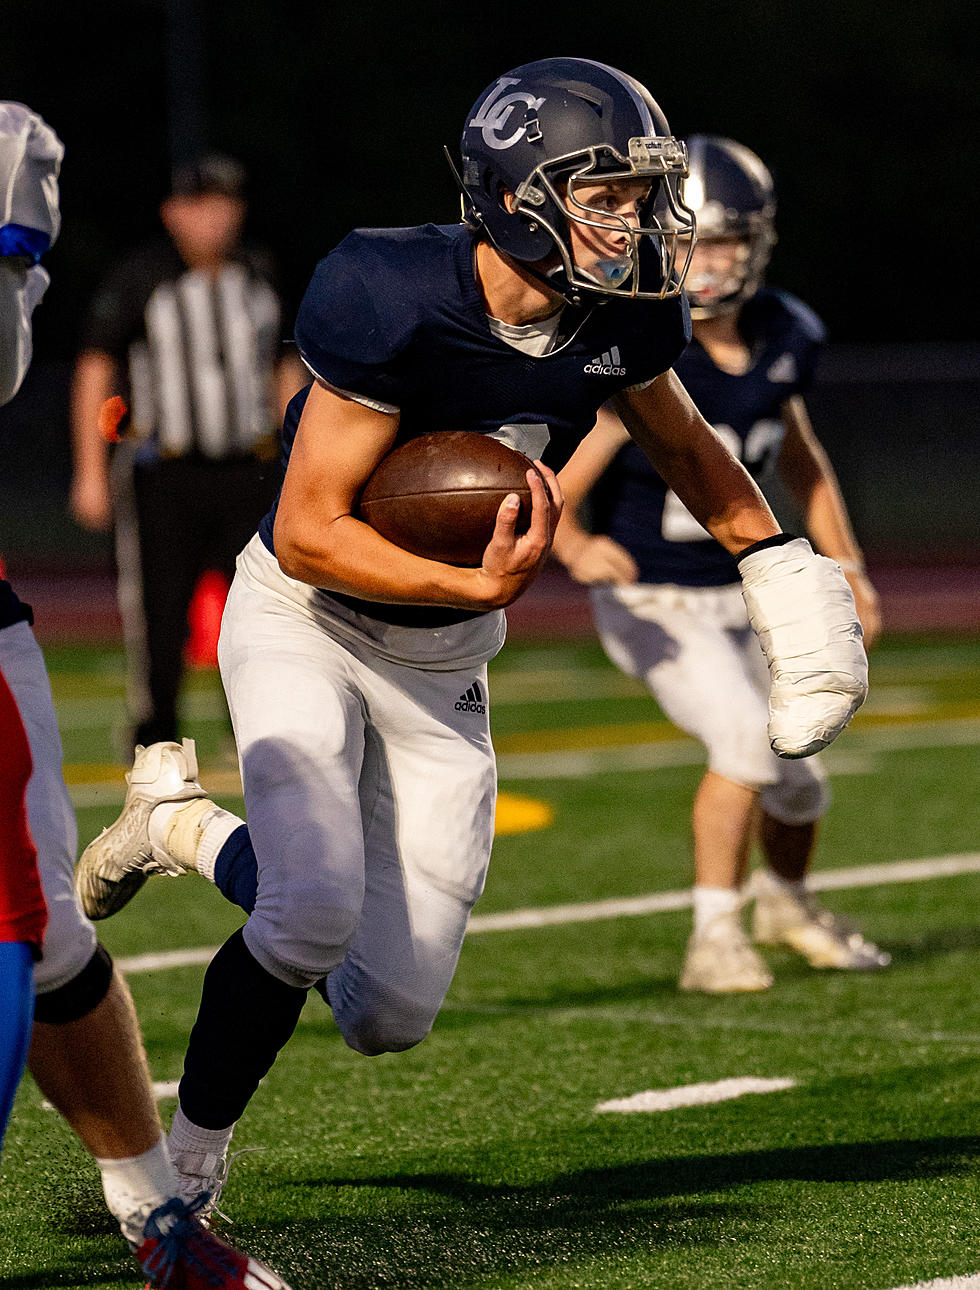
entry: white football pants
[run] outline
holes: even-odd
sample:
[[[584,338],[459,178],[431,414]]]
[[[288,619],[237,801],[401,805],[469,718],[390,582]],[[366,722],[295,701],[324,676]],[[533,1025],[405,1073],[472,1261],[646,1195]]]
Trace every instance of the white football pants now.
[[[41,961],[35,965],[35,986],[38,994],[48,993],[73,980],[90,961],[97,945],[95,928],[82,911],[74,890],[74,869],[77,847],[77,828],[74,812],[62,774],[63,752],[43,655],[28,623],[18,622],[0,630],[0,665],[20,711],[31,749],[33,768],[26,799],[29,826],[38,855],[38,866],[49,916]]]
[[[329,998],[340,1030],[351,1046],[368,1054],[410,1047],[427,1034],[453,977],[471,907],[483,889],[492,843],[496,780],[486,692],[486,662],[503,643],[503,614],[493,614],[439,630],[393,627],[363,617],[284,575],[259,538],[242,553],[224,613],[218,656],[239,752],[249,831],[258,864],[256,904],[243,933],[250,952],[272,975],[293,986],[308,986],[327,973]]]
[[[720,587],[696,588],[662,584],[639,584],[595,587],[591,591],[593,613],[603,647],[612,662],[629,675],[643,679],[667,716],[676,726],[705,744],[709,769],[733,782],[761,790],[762,807],[779,821],[793,826],[818,820],[830,803],[825,771],[815,756],[797,760],[780,759],[771,750],[767,731],[769,678],[765,657],[749,622],[738,583]]]

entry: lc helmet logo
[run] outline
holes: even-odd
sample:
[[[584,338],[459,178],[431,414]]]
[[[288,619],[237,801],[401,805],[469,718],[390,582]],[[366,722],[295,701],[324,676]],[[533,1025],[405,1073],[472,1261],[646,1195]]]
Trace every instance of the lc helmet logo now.
[[[503,92],[510,86],[521,84],[519,78],[501,76],[497,81],[491,91],[480,105],[475,115],[468,123],[469,127],[481,127],[483,140],[488,147],[498,150],[510,148],[524,137],[531,122],[528,118],[545,102],[545,97],[535,97],[525,91]],[[524,122],[508,135],[503,135],[516,104],[522,104],[526,109]]]

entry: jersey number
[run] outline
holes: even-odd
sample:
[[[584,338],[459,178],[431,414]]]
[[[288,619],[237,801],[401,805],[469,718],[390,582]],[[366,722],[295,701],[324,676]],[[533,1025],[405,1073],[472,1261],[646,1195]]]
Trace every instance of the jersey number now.
[[[743,461],[755,478],[769,465],[784,436],[785,430],[782,422],[775,419],[762,419],[752,426],[744,442],[731,426],[721,423],[713,427],[732,455]],[[665,496],[662,518],[662,536],[666,541],[681,542],[705,540],[711,536],[684,505],[674,491],[668,490]]]

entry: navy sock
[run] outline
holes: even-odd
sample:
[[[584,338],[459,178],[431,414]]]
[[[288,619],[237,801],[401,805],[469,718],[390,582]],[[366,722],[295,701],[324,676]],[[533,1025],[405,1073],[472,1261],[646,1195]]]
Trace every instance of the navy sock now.
[[[285,984],[266,971],[249,952],[240,929],[221,948],[206,973],[198,1016],[190,1037],[179,1093],[181,1109],[194,1124],[207,1129],[224,1129],[237,1122],[256,1089],[296,1027],[308,991]]]
[[[0,943],[0,979],[4,983],[0,995],[0,1147],[24,1065],[31,1034],[34,998],[33,983],[33,957],[30,945],[23,942]]]
[[[257,885],[257,862],[248,831],[247,825],[243,824],[231,834],[217,855],[214,867],[214,883],[225,897],[247,913],[251,913],[255,904]]]

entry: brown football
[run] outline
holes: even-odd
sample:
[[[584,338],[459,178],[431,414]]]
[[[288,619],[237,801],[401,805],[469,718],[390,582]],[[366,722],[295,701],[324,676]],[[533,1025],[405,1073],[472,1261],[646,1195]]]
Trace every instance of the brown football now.
[[[414,554],[458,566],[478,567],[492,535],[499,506],[509,493],[518,493],[522,503],[516,531],[525,532],[530,520],[530,491],[525,472],[533,466],[527,457],[492,437],[472,432],[440,432],[417,437],[393,449],[379,464],[366,483],[360,499],[360,517],[390,542]]]

